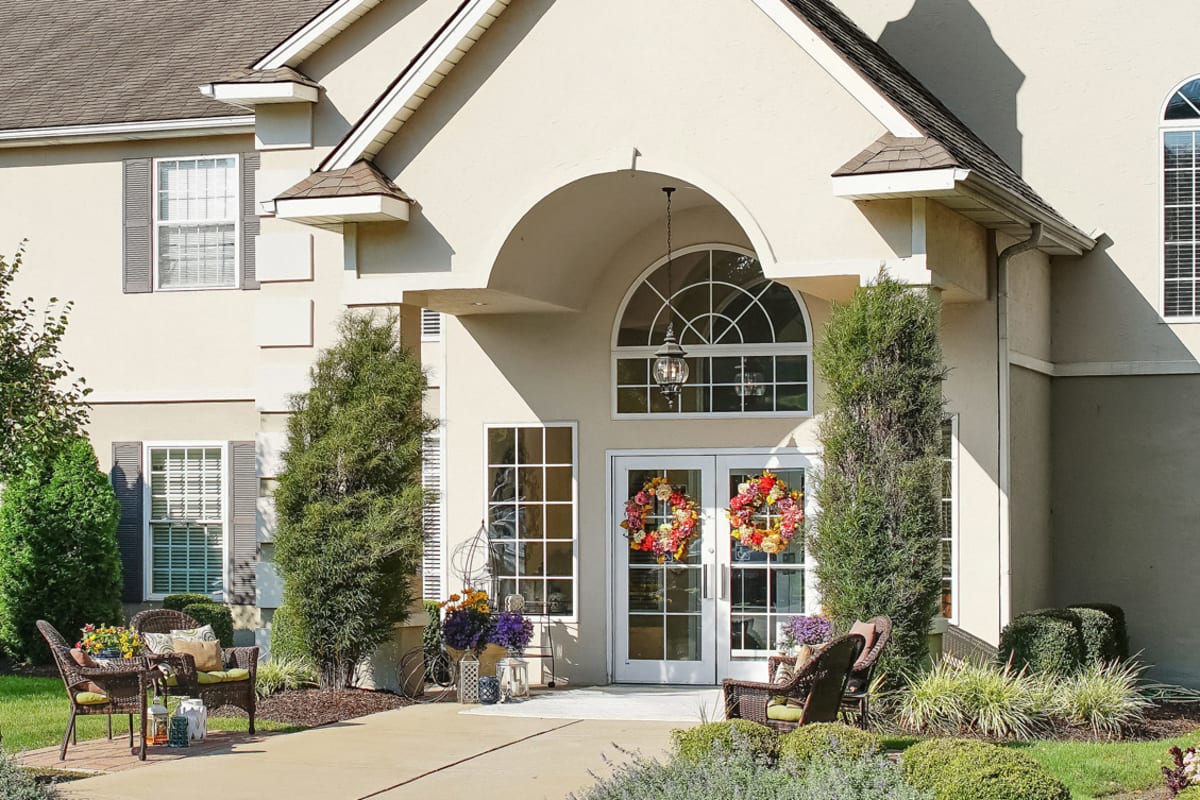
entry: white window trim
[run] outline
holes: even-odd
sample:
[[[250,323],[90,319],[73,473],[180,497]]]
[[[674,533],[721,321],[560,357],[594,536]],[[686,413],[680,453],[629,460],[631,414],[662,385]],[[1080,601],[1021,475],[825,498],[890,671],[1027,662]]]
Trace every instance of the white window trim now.
[[[1165,115],[1169,103],[1176,93],[1193,80],[1200,80],[1200,73],[1184,79],[1176,84],[1165,97],[1161,106],[1158,119],[1157,141],[1158,151],[1158,202],[1157,259],[1159,267],[1158,272],[1158,310],[1161,320],[1168,324],[1193,324],[1200,323],[1200,314],[1181,316],[1171,316],[1166,313],[1166,289],[1165,188],[1166,184],[1165,161],[1165,136],[1168,132],[1193,131],[1200,133],[1200,119],[1166,120]],[[1200,198],[1194,198],[1194,202],[1200,202]]]
[[[949,624],[957,625],[960,617],[960,596],[959,585],[960,567],[959,563],[960,551],[960,510],[961,506],[960,487],[960,443],[959,428],[960,414],[953,412],[948,414],[951,424],[951,445],[950,449],[951,471],[951,585],[951,615],[948,620]]]
[[[206,155],[184,155],[154,158],[152,162],[151,191],[152,220],[151,229],[152,285],[154,292],[227,291],[241,289],[242,269],[242,183],[240,155],[235,153]],[[173,162],[206,159],[223,159],[231,157],[234,161],[235,184],[234,217],[234,232],[235,254],[233,283],[229,286],[211,287],[161,287],[159,277],[159,229],[162,222],[159,215],[160,210],[158,201],[159,175],[159,164],[163,162]]]
[[[572,613],[563,615],[551,614],[534,616],[535,623],[539,618],[552,620],[558,623],[577,623],[579,619],[580,588],[579,584],[580,513],[579,462],[579,423],[575,421],[536,421],[530,422],[485,423],[482,437],[483,451],[482,468],[484,472],[483,513],[484,526],[488,542],[488,556],[490,560],[489,495],[487,488],[487,471],[490,467],[488,455],[488,434],[493,429],[516,428],[570,428],[572,432],[572,514],[573,534],[571,539],[572,551]],[[449,557],[447,552],[447,566]]]
[[[150,469],[150,454],[153,449],[206,448],[220,448],[222,455],[221,518],[223,526],[222,557],[222,592],[212,597],[215,601],[222,602],[229,596],[230,580],[229,568],[231,525],[231,465],[229,461],[229,442],[221,440],[144,441],[142,447],[143,481],[142,515],[143,523],[143,600],[160,601],[169,594],[153,592],[153,558],[150,522],[151,492]]]
[[[787,287],[796,297],[810,340],[804,343],[760,344],[743,345],[737,349],[739,355],[807,355],[808,409],[804,411],[648,413],[618,413],[617,361],[622,358],[652,357],[657,347],[652,345],[643,346],[618,346],[620,327],[627,306],[635,293],[650,275],[667,263],[668,258],[665,254],[639,274],[626,291],[619,305],[612,329],[610,345],[610,418],[615,421],[693,419],[717,420],[722,419],[761,419],[810,418],[814,416],[814,399],[813,328],[809,312],[801,294],[791,287]],[[715,242],[692,245],[672,251],[672,259],[702,251],[723,250],[758,259],[754,251],[737,245]],[[692,345],[687,348],[687,356],[733,356],[732,349],[725,349],[727,345]]]

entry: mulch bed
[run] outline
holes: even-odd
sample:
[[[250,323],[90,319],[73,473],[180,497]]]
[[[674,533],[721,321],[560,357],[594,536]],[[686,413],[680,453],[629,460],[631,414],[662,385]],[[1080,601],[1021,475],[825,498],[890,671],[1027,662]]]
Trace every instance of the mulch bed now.
[[[0,676],[41,677],[60,677],[56,666],[52,663],[41,665],[35,665],[12,661],[0,655]]]
[[[1152,740],[1179,737],[1200,730],[1200,704],[1188,703],[1158,703],[1148,711],[1147,722],[1133,731],[1133,738],[1144,740]]]
[[[312,689],[280,692],[257,702],[256,718],[307,727],[316,727],[411,705],[411,701],[398,695],[387,692],[355,689],[327,690]],[[226,707],[217,711],[213,716],[246,716],[240,709]]]

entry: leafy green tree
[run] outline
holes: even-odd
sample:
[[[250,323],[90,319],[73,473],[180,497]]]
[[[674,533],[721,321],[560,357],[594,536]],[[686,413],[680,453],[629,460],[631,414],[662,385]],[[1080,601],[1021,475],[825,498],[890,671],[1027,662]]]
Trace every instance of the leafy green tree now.
[[[22,242],[12,260],[0,256],[0,480],[25,469],[38,470],[51,461],[59,445],[86,425],[89,411],[83,400],[91,392],[82,378],[72,378],[73,369],[60,354],[60,345],[67,328],[72,303],[59,304],[58,298],[50,298],[50,305],[43,313],[36,310],[33,298],[17,299],[13,292],[13,285],[22,265],[24,246]]]
[[[939,437],[945,408],[941,390],[945,374],[939,337],[939,303],[924,291],[909,289],[883,273],[872,285],[859,289],[847,305],[836,305],[815,352],[815,363],[824,380],[826,410],[819,430],[824,462],[815,493],[821,512],[809,537],[824,609],[843,632],[856,620],[882,614],[893,618],[893,637],[880,666],[895,681],[903,672],[918,670],[927,656],[926,636],[940,596],[940,476]]]
[[[340,323],[340,342],[321,354],[311,373],[312,390],[294,399],[288,426],[288,447],[275,496],[279,523],[275,541],[275,557],[284,582],[285,606],[294,614],[323,688],[350,686],[361,660],[391,636],[394,624],[406,619],[413,596],[410,581],[421,555],[423,493],[421,483],[422,442],[436,424],[421,411],[427,381],[418,360],[399,344],[397,316],[346,315]]]
[[[120,509],[110,482],[100,469],[90,443],[81,437],[62,445],[52,465],[40,471],[28,469],[9,479],[0,502],[0,644],[16,657],[40,663],[48,659],[49,651],[35,626],[37,619],[46,619],[71,640],[85,623],[122,624],[124,619],[121,597],[122,572],[116,534]]]

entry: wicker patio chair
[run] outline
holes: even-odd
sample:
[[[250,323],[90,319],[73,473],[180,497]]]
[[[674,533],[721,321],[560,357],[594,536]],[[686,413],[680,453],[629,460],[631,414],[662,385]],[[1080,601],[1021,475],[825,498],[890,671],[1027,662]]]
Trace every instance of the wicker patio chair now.
[[[865,645],[864,637],[856,634],[849,634],[832,641],[798,671],[788,683],[755,682],[726,679],[723,684],[727,719],[740,718],[760,723],[781,732],[789,731],[805,724],[836,721],[844,690],[852,667]],[[770,708],[788,709],[786,704],[771,702],[778,697],[799,702],[800,712],[772,712]],[[792,719],[773,719],[772,714],[796,716]],[[769,663],[770,677],[774,678],[776,664]]]
[[[228,705],[243,709],[249,716],[248,733],[255,734],[256,688],[258,646],[225,648],[221,651],[224,670],[240,668],[248,670],[248,679],[215,683],[200,683],[194,659],[190,654],[174,654],[156,655],[151,657],[170,666],[175,678],[175,686],[166,686],[166,691],[173,696],[200,698],[208,708],[213,710]],[[191,629],[200,626],[197,621],[184,613],[168,609],[150,609],[138,613],[130,620],[130,626],[140,633],[168,633],[173,630]]]
[[[71,655],[71,646],[51,624],[39,619],[35,624],[47,642],[64,683],[70,702],[70,716],[60,749],[60,760],[64,760],[69,742],[77,743],[76,720],[78,716],[103,715],[108,716],[108,738],[112,740],[112,714],[126,714],[129,720],[129,744],[133,747],[133,715],[142,717],[148,683],[146,676],[150,668],[148,660],[144,658],[123,659],[117,662],[89,667],[80,666]],[[145,732],[143,727],[141,749],[144,758]]]

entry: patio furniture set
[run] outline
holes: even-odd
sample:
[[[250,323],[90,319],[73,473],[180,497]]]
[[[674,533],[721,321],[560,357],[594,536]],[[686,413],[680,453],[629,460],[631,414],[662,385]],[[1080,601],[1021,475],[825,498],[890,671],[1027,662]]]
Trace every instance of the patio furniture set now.
[[[112,715],[128,715],[130,746],[140,759],[145,760],[148,722],[147,696],[151,689],[165,697],[197,698],[208,710],[228,705],[243,709],[248,715],[248,732],[254,735],[258,647],[234,647],[220,649],[220,670],[200,671],[193,653],[166,652],[113,660],[103,663],[93,662],[72,648],[57,630],[45,620],[39,620],[36,625],[49,646],[70,700],[70,716],[60,749],[60,760],[65,760],[68,743],[77,743],[76,720],[78,716],[103,715],[108,716],[108,738],[112,739]],[[135,614],[129,625],[140,634],[166,634],[199,628],[199,622],[182,612],[165,609],[151,609]],[[133,715],[140,716],[141,742],[134,748]]]

